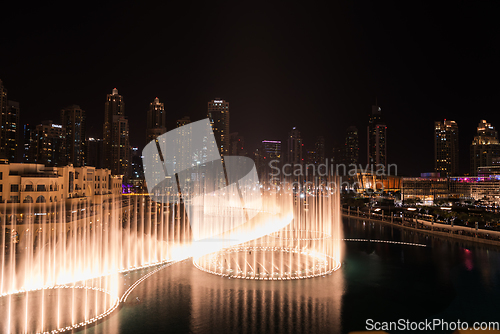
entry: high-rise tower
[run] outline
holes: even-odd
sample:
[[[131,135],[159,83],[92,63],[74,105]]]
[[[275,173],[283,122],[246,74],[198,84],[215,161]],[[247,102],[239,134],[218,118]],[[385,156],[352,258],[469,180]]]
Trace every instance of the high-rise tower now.
[[[291,164],[302,164],[304,160],[303,157],[303,144],[301,136],[300,131],[293,127],[292,131],[290,131],[288,138],[288,143],[287,158],[287,162]]]
[[[229,123],[229,102],[220,99],[216,99],[208,102],[208,111],[207,115],[210,120],[213,132],[222,158],[229,153],[230,140]]]
[[[368,165],[373,165],[374,170],[384,169],[382,170],[387,171],[387,148],[386,135],[387,127],[382,118],[381,108],[377,105],[372,105],[372,111],[369,118],[369,123],[367,129],[367,159]]]
[[[474,138],[470,148],[470,171],[471,175],[477,175],[478,167],[492,166],[494,161],[496,162],[500,157],[500,144],[497,132],[493,126],[485,120],[481,120],[477,128],[477,134]]]
[[[5,107],[6,109],[7,97],[7,91],[3,85],[3,83],[1,79],[0,82],[0,111],[4,112],[3,111]]]
[[[54,124],[51,120],[47,120],[36,126],[36,132],[35,136],[36,140],[36,158],[35,156],[36,163],[44,164],[46,166],[55,167],[53,166],[59,167],[67,164],[66,149],[65,147],[66,143],[66,130],[61,124]]]
[[[345,163],[348,165],[352,164],[357,165],[359,157],[359,147],[358,130],[355,126],[351,126],[347,128],[345,142]]]
[[[75,167],[80,167],[85,165],[86,150],[85,147],[85,111],[81,109],[79,105],[72,105],[61,110],[61,123],[66,131],[65,137],[66,141],[66,149],[67,163],[71,164]]]
[[[322,136],[318,136],[316,141],[315,144],[315,148],[316,156],[315,160],[319,163],[325,163],[325,138]]]
[[[1,157],[10,161],[8,162],[14,162],[18,161],[18,144],[20,136],[18,128],[20,127],[19,120],[20,113],[19,102],[12,101],[7,99],[7,91],[3,85],[2,81],[0,79],[0,154]]]
[[[14,162],[18,161],[18,145],[20,134],[18,128],[20,126],[19,121],[20,111],[19,102],[8,100],[7,105],[5,111],[2,116],[1,131],[2,129],[2,149],[6,157],[10,162]]]
[[[435,124],[435,133],[434,137],[435,145],[435,172],[439,173],[443,176],[451,176],[458,175],[459,163],[458,129],[458,127],[455,121],[445,119],[444,122],[436,121]]]
[[[166,119],[165,115],[164,104],[160,102],[157,96],[152,103],[151,101],[147,116],[147,120],[146,135],[147,143],[155,139],[159,136],[166,132]]]
[[[103,130],[103,139],[104,167],[110,169],[113,175],[123,175],[128,176],[129,172],[130,157],[129,130],[128,119],[125,117],[123,97],[118,94],[118,90],[115,88],[112,93],[107,95],[107,99],[105,105],[105,115]]]

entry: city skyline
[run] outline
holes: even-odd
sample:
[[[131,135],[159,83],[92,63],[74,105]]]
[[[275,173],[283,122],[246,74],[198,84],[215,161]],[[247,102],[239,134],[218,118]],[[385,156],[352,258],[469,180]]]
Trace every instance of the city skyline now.
[[[65,138],[64,150],[67,150],[67,158],[58,164],[71,163],[77,166],[86,165],[84,161],[85,156],[88,152],[88,148],[82,148],[81,140],[87,141],[89,138],[93,140],[98,139],[104,140],[104,136],[102,132],[94,135],[85,135],[86,123],[85,111],[78,105],[71,105],[61,109],[59,122],[52,122],[55,124],[59,123],[63,124],[67,123],[71,125],[67,131],[67,135],[71,138]],[[187,124],[191,121],[191,116],[184,116],[178,119],[175,124],[173,118],[166,116],[169,114],[165,110],[164,103],[161,103],[157,96],[149,105],[147,112],[145,136],[146,142],[167,131],[179,126]],[[342,156],[340,160],[337,160],[335,149],[335,142],[328,142],[329,149],[323,149],[327,153],[323,155],[328,159],[333,158],[337,163],[340,161],[347,164],[361,162],[364,160],[358,160],[360,155],[359,150],[361,145],[356,125],[346,126],[344,138],[346,144],[342,150]],[[470,148],[464,152],[459,150],[456,144],[453,149],[459,151],[454,153],[454,156],[462,156],[461,161],[466,161],[470,164],[470,169],[464,169],[467,171],[459,173],[458,161],[454,163],[453,169],[448,172],[444,169],[438,169],[436,166],[436,155],[438,150],[436,142],[434,144],[434,159],[433,157],[434,168],[427,170],[420,169],[414,172],[413,176],[432,171],[441,171],[448,176],[471,175],[476,175],[478,166],[487,166],[491,165],[491,157],[487,156],[489,164],[485,162],[481,163],[475,163],[473,156],[473,150],[475,147],[478,136],[476,135]],[[105,104],[105,109],[104,118],[105,120],[113,115],[115,109],[117,115],[124,116],[124,106],[123,97],[118,94],[117,88],[114,88],[111,94],[107,94],[108,101]],[[381,136],[371,130],[371,124],[383,124],[383,138],[385,139],[387,130],[385,118],[382,116],[381,107],[376,104],[372,106],[372,112],[368,114],[368,118],[367,127],[368,133],[374,133],[375,137]],[[19,102],[8,100],[4,98],[6,107],[8,106],[7,102],[15,105],[17,111],[14,115],[17,123],[24,132],[17,134],[20,138],[27,135],[26,131],[34,131],[32,130],[27,130],[26,126],[30,126],[30,124],[19,123],[19,114],[23,114],[19,110]],[[306,158],[309,151],[312,152],[317,148],[317,142],[310,142],[306,145],[301,137],[303,161],[306,162]],[[228,148],[224,154],[232,155],[232,142],[231,136],[239,134],[233,129],[229,130],[229,125],[226,130],[230,135],[226,135],[225,143]],[[18,147],[19,161],[33,161],[33,158],[30,159],[25,156],[29,148],[25,146],[30,143],[23,142],[25,147],[20,147],[23,143],[20,141]],[[248,150],[248,147],[253,147],[259,149],[259,143],[252,143],[248,145],[248,139],[246,142],[248,146],[245,146],[245,155],[253,157],[255,149]],[[384,160],[385,164],[390,163],[391,152],[387,153],[386,143],[383,143],[384,148],[383,159],[387,159],[389,155],[388,162]],[[229,105],[227,101],[218,98],[208,101],[210,111],[215,100],[223,102]],[[33,128],[43,125],[46,120],[42,120],[38,122],[30,122]],[[112,97],[118,96],[120,101],[118,106],[114,106]],[[439,121],[434,121],[434,137],[436,137]],[[492,128],[495,133],[493,136],[498,142],[498,136],[490,123],[486,123],[488,127]],[[137,137],[136,133],[139,129],[135,128],[131,131],[132,137]],[[498,149],[495,143],[489,145],[488,141],[488,147],[496,146],[494,156],[498,155],[497,151]],[[82,125],[72,124],[72,119],[79,120]],[[95,166],[99,168],[106,164],[105,158],[102,163]],[[367,145],[365,148],[366,155],[371,156]],[[453,122],[454,126],[458,128],[456,121],[445,120],[445,122]],[[71,142],[75,142],[72,152],[69,146]],[[75,127],[83,128],[75,134]],[[127,124],[128,122],[128,116],[122,119]],[[171,128],[166,126],[168,122],[171,125],[176,124]],[[293,127],[292,131],[300,131],[297,127]],[[409,175],[405,170],[400,175]],[[487,121],[481,119],[479,125],[480,125]],[[353,132],[355,132],[355,141],[352,140]],[[2,85],[3,91],[6,92],[5,85]],[[128,133],[128,123],[125,130]],[[106,150],[103,146],[103,156]],[[240,139],[246,137],[239,135]],[[283,152],[288,160],[288,155]],[[130,166],[124,169],[126,170],[130,169]],[[455,140],[458,142],[459,135]],[[138,146],[130,145],[131,148]],[[110,100],[112,106],[109,108]],[[278,139],[284,141],[283,137]],[[359,153],[354,154],[353,150]],[[217,128],[213,130],[217,133]],[[8,96],[5,92],[3,95]],[[275,134],[273,137],[278,138]],[[357,146],[354,142],[357,141]],[[76,137],[80,139],[75,140]],[[349,146],[354,145],[354,147]]]
[[[141,127],[131,137],[132,146],[143,146],[146,127],[144,117],[150,102],[157,96],[165,105],[165,111],[174,122],[189,113],[194,121],[206,115],[205,102],[219,96],[231,102],[233,110],[231,124],[253,145],[265,138],[285,138],[293,126],[300,126],[305,142],[314,142],[317,131],[324,135],[327,144],[336,140],[342,142],[345,128],[352,125],[363,130],[370,107],[377,98],[387,120],[389,163],[396,163],[408,176],[433,169],[433,121],[452,118],[461,126],[460,151],[467,152],[476,130],[466,125],[486,119],[493,124],[500,124],[495,98],[499,84],[490,81],[498,70],[495,47],[491,42],[496,34],[493,4],[457,4],[451,8],[443,4],[414,7],[408,5],[342,4],[307,6],[290,5],[286,11],[275,5],[269,5],[265,11],[236,4],[221,7],[204,4],[183,12],[191,15],[172,18],[165,24],[150,21],[151,8],[138,6],[132,15],[126,8],[103,4],[98,13],[86,8],[64,17],[65,24],[48,24],[51,18],[62,20],[44,9],[23,11],[16,5],[5,6],[6,17],[2,20],[6,33],[1,36],[2,45],[16,45],[0,55],[0,76],[9,91],[9,99],[20,102],[22,124],[38,121],[37,114],[55,120],[60,109],[73,104],[81,105],[89,119],[101,119],[103,97],[116,86],[126,98],[129,122]],[[423,166],[418,166],[409,159],[404,144],[409,145]],[[360,151],[365,153],[366,133],[360,130]],[[193,24],[181,38],[176,33],[186,22]],[[144,53],[152,44],[168,52]],[[100,134],[100,128],[90,125],[86,131],[91,135]],[[154,11],[169,13],[173,9],[160,4]],[[462,158],[461,174],[469,170],[469,163]],[[213,18],[227,18],[227,25],[213,23]],[[32,35],[33,30],[48,38],[42,40]],[[302,13],[301,21],[296,22],[294,11]],[[41,49],[45,50],[43,56],[32,58]],[[258,21],[260,29],[247,29]],[[131,34],[130,21],[137,27]],[[111,35],[116,43],[109,45]],[[478,116],[471,119],[471,110]],[[491,73],[485,79],[481,73]],[[78,52],[83,44],[86,51]],[[13,26],[22,28],[13,32]]]
[[[14,116],[14,129],[16,124],[20,124],[20,128],[23,132],[13,135],[26,140],[26,135],[28,135],[45,124],[55,124],[59,123],[69,125],[64,142],[63,148],[66,152],[67,158],[58,160],[57,165],[73,163],[76,166],[88,165],[84,160],[86,155],[89,154],[88,148],[82,146],[82,138],[87,142],[89,138],[93,140],[100,139],[104,141],[105,125],[104,131],[95,135],[85,135],[86,125],[86,112],[78,105],[71,105],[61,109],[59,122],[52,122],[52,120],[43,120],[29,124],[24,124],[19,122],[19,114],[23,115],[18,101],[7,100],[7,89],[2,85],[3,93],[3,97],[2,101],[5,105],[6,111],[12,104],[16,109]],[[443,149],[437,147],[437,142],[434,143],[434,159],[433,157],[434,168],[427,170],[420,169],[411,176],[416,176],[420,174],[432,171],[443,172],[445,176],[473,175],[477,175],[477,167],[492,165],[492,155],[494,164],[497,164],[498,148],[498,136],[493,126],[482,119],[477,128],[478,132],[465,152],[458,149],[458,145],[454,144],[454,156],[462,156],[461,161],[465,161],[469,164],[470,168],[464,170],[459,168],[458,161],[453,162],[453,168],[449,171],[440,167],[436,167],[436,155],[439,149],[441,152]],[[171,129],[191,122],[191,116],[183,116],[174,123],[163,105],[157,96],[149,105],[147,112],[146,133],[144,137],[147,141]],[[345,128],[345,145],[342,149],[342,157],[338,161],[335,152],[335,142],[329,142],[330,146],[326,151],[324,157],[328,159],[332,158],[338,163],[339,161],[343,163],[363,162],[363,160],[359,160],[360,139],[356,126],[352,125]],[[124,106],[123,97],[118,94],[117,88],[114,88],[111,94],[107,94],[107,102],[105,103],[104,122],[115,114],[121,116],[120,120],[126,125],[123,131],[128,132],[128,117],[124,117]],[[382,124],[384,129],[383,136],[385,140],[387,130],[385,117],[382,116],[381,108],[377,103],[371,107],[372,112],[368,114],[368,118],[367,127],[368,133],[373,133],[377,137],[381,135],[371,130],[372,124]],[[239,141],[245,137],[238,134],[239,129],[233,129],[229,130],[229,121],[227,125],[224,130],[230,135],[225,135],[225,143],[228,150],[222,154],[233,155],[232,140],[232,136],[238,135]],[[311,160],[310,153],[314,154],[317,149],[317,142],[309,141],[306,146],[302,137],[300,139],[302,146],[302,160],[305,163]],[[490,152],[483,162],[475,162],[473,149],[477,149],[478,140],[482,142],[483,146],[494,150],[493,154]],[[26,155],[29,149],[29,142],[24,141],[24,148],[22,141],[19,141],[18,148],[19,152],[18,161],[33,162],[35,158],[28,158]],[[244,154],[253,158],[255,150],[260,148],[258,143],[252,143],[248,146],[248,141],[244,140],[241,144],[246,142],[245,148],[241,147],[240,151],[237,155],[244,151]],[[438,121],[434,121],[434,138],[438,132],[438,124],[445,124],[452,122],[458,130],[458,124],[454,121],[444,119],[444,123]],[[227,108],[230,103],[218,98],[208,101],[210,110],[218,110],[217,108],[213,109],[214,101],[219,102],[223,102]],[[382,156],[385,160],[389,155],[389,160],[385,164],[390,163],[391,152],[387,153],[386,143],[382,144],[385,151]],[[128,157],[127,167],[122,167],[130,172],[130,151]],[[44,159],[36,158],[40,161],[53,166],[55,162],[48,162]],[[480,126],[486,126],[486,133],[480,134]],[[102,163],[95,166],[99,168],[107,164],[104,158]],[[114,96],[119,97],[119,103],[115,106]],[[137,127],[129,131],[136,136]],[[103,142],[103,156],[106,156],[106,149]],[[353,142],[353,130],[355,134],[357,145]],[[353,149],[358,152],[358,156],[354,158],[353,153]],[[366,155],[370,156],[368,149],[368,144],[365,148]],[[297,127],[293,127],[291,131],[300,131]],[[410,174],[403,171],[400,175],[404,176]],[[460,136],[456,135],[455,142],[459,141]],[[69,143],[75,142],[71,150]],[[168,122],[170,125],[177,124],[173,127],[167,127]],[[289,156],[283,151],[286,160]],[[256,147],[256,149],[248,149],[248,147]],[[491,135],[488,131],[488,128],[492,131]],[[132,148],[138,146],[128,145]],[[314,160],[319,160],[315,155]],[[113,168],[117,169],[118,167],[107,166]],[[81,128],[81,130],[76,131],[77,128]],[[486,144],[484,138],[488,139]],[[355,144],[355,147],[348,147]],[[75,123],[73,119],[79,121]],[[218,130],[214,128],[216,134]],[[274,134],[273,138],[278,138]],[[58,136],[62,137],[62,133]]]

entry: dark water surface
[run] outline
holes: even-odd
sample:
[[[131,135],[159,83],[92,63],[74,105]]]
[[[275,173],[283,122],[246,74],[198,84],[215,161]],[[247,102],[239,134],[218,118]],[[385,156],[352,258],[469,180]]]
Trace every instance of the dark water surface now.
[[[476,321],[500,321],[500,252],[498,248],[438,238],[377,223],[370,223],[352,219],[343,219],[345,238],[355,238],[400,241],[423,244],[428,247],[369,242],[345,242],[344,266],[338,271],[325,277],[294,281],[258,281],[222,278],[199,271],[188,261],[173,265],[155,274],[135,289],[128,299],[135,302],[126,305],[106,321],[81,333],[306,333],[346,333],[357,330],[365,330],[366,320],[383,321],[441,319],[445,321],[466,321],[471,325]]]

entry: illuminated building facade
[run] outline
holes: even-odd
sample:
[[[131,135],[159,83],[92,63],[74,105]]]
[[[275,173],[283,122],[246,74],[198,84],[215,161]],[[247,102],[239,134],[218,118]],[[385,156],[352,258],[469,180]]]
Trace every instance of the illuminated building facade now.
[[[489,205],[500,206],[500,175],[490,175],[483,177],[453,177],[445,178],[433,176],[414,178],[403,178],[401,192],[403,200],[414,199],[423,204],[428,205],[435,204],[436,200],[441,199],[470,200],[479,202],[484,205]]]
[[[401,191],[401,177],[394,175],[377,175],[373,173],[357,172],[355,182],[350,181],[350,184],[354,186],[351,190],[355,190],[359,192],[363,192],[369,189],[373,190],[375,192],[394,192]],[[353,180],[355,178],[350,178]]]
[[[207,116],[210,121],[217,145],[218,145],[221,158],[229,154],[230,144],[230,134],[229,130],[230,128],[229,107],[229,103],[224,100],[220,99],[216,99],[208,102],[208,109]]]
[[[440,198],[450,198],[449,181],[447,178],[443,178],[438,174],[435,175],[429,175],[429,177],[406,177],[401,179],[401,198],[403,202],[407,200],[415,200],[426,205],[432,205],[434,201]]]
[[[149,109],[147,113],[147,117],[146,138],[148,143],[153,140],[167,131],[166,124],[166,119],[164,107],[164,104],[159,102],[158,96],[154,101],[150,103]]]
[[[61,110],[61,124],[66,131],[65,135],[66,141],[65,146],[66,150],[67,162],[69,164],[73,164],[73,166],[78,167],[85,165],[85,158],[86,154],[85,145],[85,111],[81,109],[78,105],[73,105]]]
[[[382,169],[387,170],[387,136],[386,138],[387,127],[382,118],[381,108],[377,105],[372,105],[372,111],[369,118],[369,123],[367,129],[367,160],[369,165],[373,165],[376,170]]]
[[[435,135],[434,134],[435,152],[435,172],[439,173],[444,177],[458,174],[459,162],[458,130],[458,127],[455,121],[445,119],[444,122],[436,121],[434,129]]]
[[[37,149],[37,145],[36,140],[37,139],[36,126],[29,124],[25,124],[23,127],[23,145],[21,153],[21,162],[26,163],[32,163],[36,162]]]
[[[7,91],[0,79],[0,151],[2,158],[6,159],[10,162],[14,162],[18,161],[18,144],[20,135],[18,127],[19,127],[19,119],[20,113],[19,102],[12,101],[7,99]]]
[[[470,148],[470,164],[471,162],[470,171],[471,175],[477,175],[479,167],[492,166],[500,157],[500,145],[497,132],[493,126],[485,120],[481,120],[478,125],[477,130],[477,134],[474,138]]]
[[[301,136],[300,131],[293,127],[292,132],[291,130],[288,137],[287,148],[287,163],[294,164],[301,164],[304,162],[303,153],[303,144]]]
[[[55,167],[47,167],[41,164],[12,163],[14,164],[0,164],[0,201],[6,201],[10,203],[16,203],[20,206],[41,206],[63,202],[68,205],[87,199],[97,204],[102,205],[103,196],[114,195],[120,195],[122,190],[122,180],[120,176],[112,176],[108,169],[97,169],[93,167],[75,167],[71,166]]]
[[[113,175],[129,175],[130,157],[129,132],[129,127],[128,120],[124,113],[125,105],[122,96],[118,94],[118,90],[115,88],[112,93],[107,95],[107,99],[105,105],[105,116],[103,128],[103,147],[104,167],[110,169]]]
[[[35,136],[36,150],[35,162],[47,166],[63,166],[67,164],[66,155],[66,137],[65,139],[66,132],[65,128],[59,124],[54,124],[51,120],[47,120],[36,126],[36,132]]]
[[[353,164],[357,165],[359,160],[359,145],[358,130],[355,126],[351,126],[347,128],[345,142],[345,161],[346,165]]]

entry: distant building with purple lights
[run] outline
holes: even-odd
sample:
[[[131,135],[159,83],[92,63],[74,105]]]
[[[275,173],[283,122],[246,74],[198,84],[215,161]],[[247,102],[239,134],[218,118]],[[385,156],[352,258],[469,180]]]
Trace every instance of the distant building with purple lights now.
[[[500,174],[494,174],[482,173],[481,176],[468,176],[444,178],[433,175],[429,175],[429,177],[409,178],[403,178],[401,185],[402,200],[417,199],[423,204],[429,205],[434,203],[436,200],[449,198],[457,200],[470,201],[478,201],[484,205],[500,206]]]

